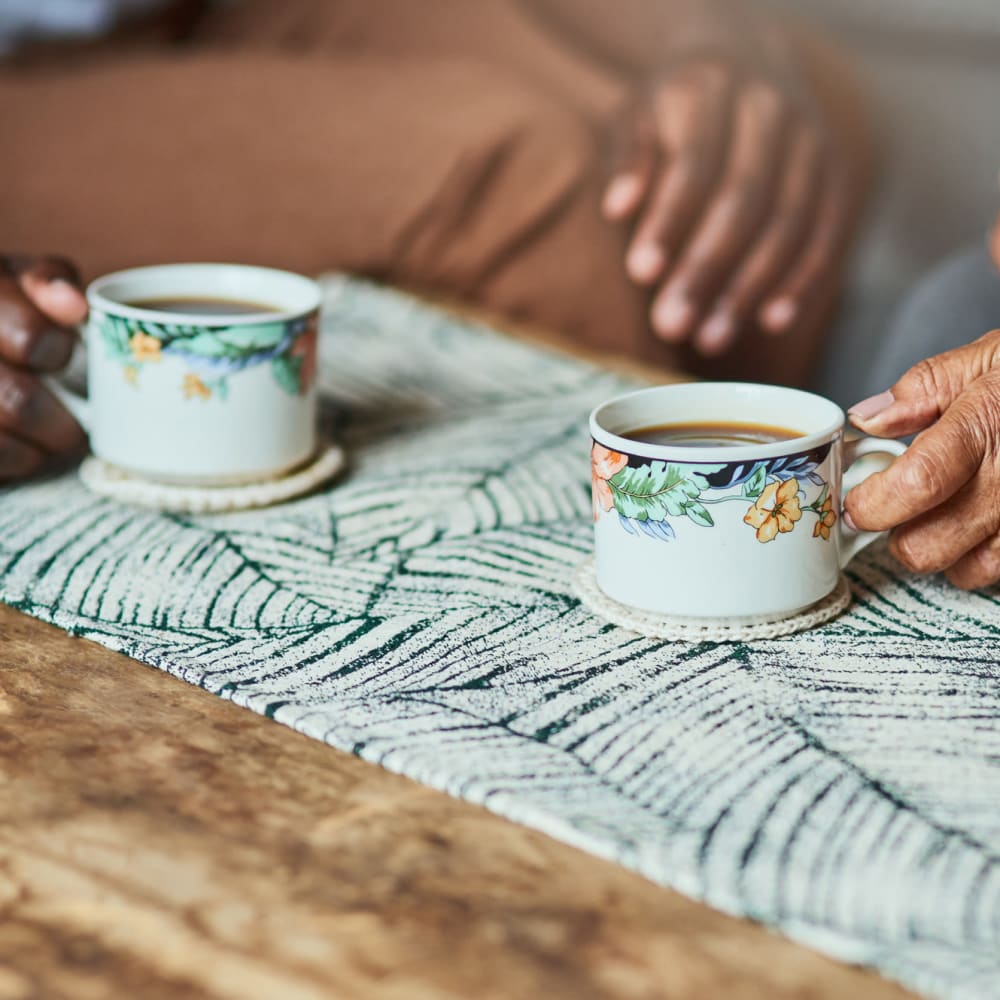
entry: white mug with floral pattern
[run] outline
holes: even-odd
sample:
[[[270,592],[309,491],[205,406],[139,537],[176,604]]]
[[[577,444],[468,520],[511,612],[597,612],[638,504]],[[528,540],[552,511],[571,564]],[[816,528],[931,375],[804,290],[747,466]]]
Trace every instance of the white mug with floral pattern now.
[[[886,466],[906,448],[901,442],[870,439],[844,441],[845,414],[835,403],[811,393],[777,386],[741,383],[692,383],[645,389],[610,400],[594,410],[590,418],[597,585],[608,597],[634,608],[683,618],[774,621],[794,615],[833,592],[841,571],[855,554],[881,536],[849,529],[841,518],[843,495],[866,476]],[[758,444],[693,445],[643,443],[630,438],[628,433],[655,426],[698,423],[767,425],[799,432],[795,438]]]
[[[316,451],[316,395],[314,385],[320,291],[315,281],[293,273],[255,266],[199,263],[142,267],[113,273],[95,280],[87,289],[89,316],[86,328],[88,398],[83,399],[57,384],[53,388],[88,432],[93,454],[123,471],[161,482],[200,485],[232,485],[273,479],[308,461]],[[170,299],[211,300],[214,311],[197,314],[136,305]],[[260,311],[226,313],[219,302],[261,303]]]

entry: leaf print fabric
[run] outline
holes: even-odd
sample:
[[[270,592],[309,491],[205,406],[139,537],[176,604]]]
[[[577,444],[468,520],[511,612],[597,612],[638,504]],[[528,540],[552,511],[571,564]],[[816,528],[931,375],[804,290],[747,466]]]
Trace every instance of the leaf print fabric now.
[[[593,549],[586,415],[594,405],[634,385],[587,365],[454,320],[400,295],[341,279],[330,279],[323,330],[328,363],[316,377],[327,403],[323,418],[352,454],[351,474],[331,488],[275,509],[215,516],[166,516],[130,509],[88,494],[73,473],[0,491],[0,599],[312,736],[618,862],[725,911],[750,917],[829,954],[872,965],[929,996],[959,1000],[996,996],[1000,973],[1000,602],[995,591],[962,594],[938,579],[907,576],[882,549],[870,550],[848,567],[854,605],[843,617],[811,633],[756,643],[670,643],[642,638],[589,616],[570,589],[573,570]],[[596,470],[631,514],[610,513],[624,532],[668,540],[672,531],[707,531],[697,506],[707,491],[729,490],[737,522],[751,540],[760,528],[740,523],[751,506],[777,531],[769,546],[781,546],[783,517],[809,535],[833,514],[813,477],[824,455],[809,454],[762,467],[722,468],[695,479],[665,465],[644,472],[599,455]],[[770,483],[799,482],[797,522],[789,488]]]

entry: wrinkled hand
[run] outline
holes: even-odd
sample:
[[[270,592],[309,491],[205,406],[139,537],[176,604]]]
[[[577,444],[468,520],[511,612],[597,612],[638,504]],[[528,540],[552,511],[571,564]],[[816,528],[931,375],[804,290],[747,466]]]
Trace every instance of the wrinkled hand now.
[[[905,374],[889,391],[858,404],[850,412],[851,421],[865,432],[884,438],[920,433],[911,446],[888,470],[874,475],[850,492],[846,499],[847,520],[863,530],[892,530],[890,550],[907,567],[922,574],[944,570],[949,581],[964,589],[978,588],[1000,580],[1000,329],[968,345],[921,362]]]
[[[688,59],[657,81],[632,130],[630,144],[606,191],[604,213],[612,220],[634,220],[635,226],[626,264],[632,280],[657,287],[650,320],[658,336],[673,343],[689,339],[705,355],[722,354],[748,325],[755,323],[775,335],[795,330],[829,290],[832,272],[846,241],[850,215],[849,169],[829,136],[826,123],[789,62],[761,61],[738,67],[716,58]]]
[[[38,378],[39,374],[58,371],[69,361],[77,335],[71,327],[85,319],[87,308],[74,267],[60,258],[19,258],[0,255],[0,482],[27,477],[40,470],[51,457],[72,454],[83,446],[85,436],[76,422]]]

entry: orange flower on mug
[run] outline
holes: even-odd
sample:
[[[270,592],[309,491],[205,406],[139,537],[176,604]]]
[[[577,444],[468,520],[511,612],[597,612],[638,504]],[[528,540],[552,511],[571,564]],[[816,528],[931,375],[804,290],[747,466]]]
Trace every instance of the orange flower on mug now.
[[[837,519],[837,515],[832,509],[832,497],[828,496],[820,507],[816,511],[820,518],[814,526],[813,537],[819,537],[829,541],[831,529]]]
[[[612,491],[607,481],[615,475],[628,464],[628,456],[608,449],[595,442],[592,447],[591,455],[592,473],[592,492],[594,520],[598,519],[600,509],[609,511],[615,506]]]
[[[802,512],[798,496],[799,484],[797,479],[793,478],[779,483],[768,484],[743,518],[745,523],[755,528],[758,542],[765,543],[772,541],[778,534],[792,531],[796,522],[802,518]]]
[[[136,331],[129,340],[128,345],[135,360],[141,362],[158,362],[161,358],[161,341],[141,331]]]
[[[197,375],[189,373],[184,376],[183,383],[183,392],[186,398],[190,399],[195,398],[207,399],[211,397],[211,391]]]

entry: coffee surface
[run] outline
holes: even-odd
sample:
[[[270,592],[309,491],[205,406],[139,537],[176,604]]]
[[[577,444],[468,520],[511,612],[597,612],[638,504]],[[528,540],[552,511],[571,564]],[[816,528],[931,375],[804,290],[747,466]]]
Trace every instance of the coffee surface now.
[[[696,423],[673,423],[648,426],[625,432],[621,436],[645,444],[691,447],[722,447],[755,444],[767,444],[794,439],[803,436],[801,431],[783,427],[752,423],[722,422],[700,422]]]
[[[200,298],[192,297],[164,297],[133,300],[125,304],[132,307],[170,313],[189,315],[246,315],[258,313],[272,313],[280,311],[276,306],[244,300],[209,297]]]

